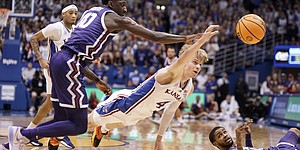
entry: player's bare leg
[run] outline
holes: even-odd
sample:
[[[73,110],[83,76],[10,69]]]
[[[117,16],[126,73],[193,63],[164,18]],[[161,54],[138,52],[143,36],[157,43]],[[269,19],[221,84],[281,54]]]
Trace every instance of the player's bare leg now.
[[[45,101],[38,110],[38,111],[31,123],[33,123],[35,125],[39,124],[44,117],[49,113],[52,108],[52,103],[50,99],[51,95],[49,94],[48,93]]]

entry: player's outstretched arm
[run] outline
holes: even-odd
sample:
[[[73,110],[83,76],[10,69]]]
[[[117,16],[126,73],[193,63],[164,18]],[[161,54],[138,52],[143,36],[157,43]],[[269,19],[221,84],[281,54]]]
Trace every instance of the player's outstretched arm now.
[[[112,90],[110,86],[99,78],[99,77],[86,66],[84,69],[84,72],[85,76],[94,82],[95,82],[96,87],[104,93],[105,95],[110,96],[112,94]]]
[[[41,67],[45,69],[48,69],[49,67],[49,62],[47,60],[43,59],[43,58],[39,50],[39,41],[41,41],[46,38],[42,33],[41,29],[40,31],[36,33],[30,38],[30,42],[32,49],[33,50],[35,55],[36,55],[37,60],[38,60]]]
[[[150,30],[140,25],[130,18],[128,17],[124,17],[117,15],[113,13],[108,13],[105,17],[105,23],[110,32],[117,31],[128,30],[134,34],[150,40],[154,42],[157,42],[165,44],[175,43],[184,42],[189,42],[195,39],[199,39],[200,38],[202,34],[196,34],[184,36],[185,35],[179,35],[171,34],[163,32],[159,32]]]
[[[167,106],[163,113],[160,124],[158,131],[158,133],[155,143],[155,150],[161,150],[163,149],[162,140],[161,142],[163,135],[167,129],[172,120],[174,116],[175,112],[179,106],[181,102],[175,101],[177,102],[173,102]]]

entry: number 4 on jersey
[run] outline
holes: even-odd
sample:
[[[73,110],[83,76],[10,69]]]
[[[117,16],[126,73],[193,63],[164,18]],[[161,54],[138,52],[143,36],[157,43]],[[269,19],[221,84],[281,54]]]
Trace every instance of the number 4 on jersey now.
[[[170,102],[171,101],[166,101],[162,102],[156,103],[156,108],[160,109],[160,108],[165,106],[166,104]]]

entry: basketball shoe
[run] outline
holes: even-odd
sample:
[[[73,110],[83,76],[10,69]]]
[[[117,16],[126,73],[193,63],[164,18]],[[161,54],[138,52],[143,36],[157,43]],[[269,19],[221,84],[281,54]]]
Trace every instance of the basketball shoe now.
[[[9,143],[4,143],[6,144],[1,144],[0,146],[0,150],[9,150]]]
[[[106,133],[102,133],[101,130],[101,126],[98,127],[94,128],[94,130],[91,141],[93,146],[96,147],[98,147],[100,143],[103,136],[108,136],[109,132],[108,130]]]
[[[74,149],[75,148],[74,144],[73,144],[68,136],[66,136],[62,139],[61,144],[70,149]]]
[[[8,137],[9,145],[9,149],[13,149],[13,150],[17,149],[21,149],[21,147],[25,144],[29,143],[31,141],[20,133],[20,132],[22,129],[22,127],[13,126],[9,126],[8,129]]]

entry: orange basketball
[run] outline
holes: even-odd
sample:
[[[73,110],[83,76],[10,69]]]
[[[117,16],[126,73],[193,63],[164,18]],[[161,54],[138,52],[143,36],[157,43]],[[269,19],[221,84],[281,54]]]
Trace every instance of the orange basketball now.
[[[255,44],[262,40],[265,35],[266,31],[266,28],[264,20],[262,18],[255,14],[249,14],[244,16],[237,22],[236,27],[236,33],[239,39],[243,41],[244,43],[249,44]]]

